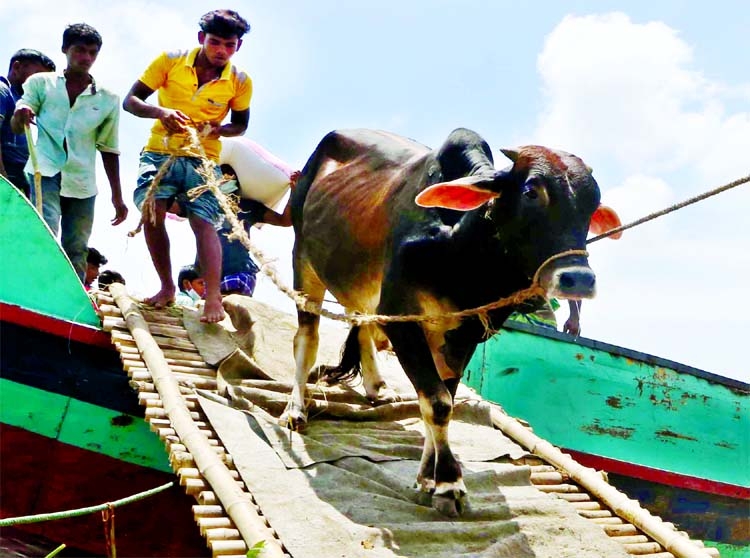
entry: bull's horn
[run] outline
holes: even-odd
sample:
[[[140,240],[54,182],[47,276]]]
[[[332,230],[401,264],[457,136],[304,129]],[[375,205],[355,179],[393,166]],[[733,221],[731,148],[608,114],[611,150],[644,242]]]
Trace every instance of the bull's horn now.
[[[515,163],[519,157],[519,150],[515,149],[511,149],[505,148],[500,150],[505,156]]]

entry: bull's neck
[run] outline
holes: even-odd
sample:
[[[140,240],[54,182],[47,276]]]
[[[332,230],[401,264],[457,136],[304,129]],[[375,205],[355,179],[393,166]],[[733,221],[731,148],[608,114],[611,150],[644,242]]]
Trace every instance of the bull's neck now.
[[[531,285],[531,279],[522,271],[524,267],[517,257],[513,246],[508,246],[497,232],[497,226],[487,214],[489,210],[486,205],[477,209],[466,212],[453,228],[452,237],[453,254],[461,268],[472,274],[472,283],[477,285],[479,291],[485,288],[489,291],[497,291],[500,283],[510,292],[526,288]]]

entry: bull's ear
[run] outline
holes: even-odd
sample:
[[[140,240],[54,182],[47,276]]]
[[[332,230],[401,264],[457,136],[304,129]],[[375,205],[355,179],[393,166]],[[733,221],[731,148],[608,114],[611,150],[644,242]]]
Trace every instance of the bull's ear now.
[[[419,193],[415,199],[416,204],[423,207],[439,207],[461,211],[467,211],[478,208],[485,203],[500,196],[500,194],[474,185],[468,182],[452,181],[432,185]]]
[[[600,205],[592,216],[589,228],[590,232],[595,235],[599,235],[622,225],[621,221],[615,210],[607,206]],[[623,232],[618,232],[608,237],[615,240],[621,238]]]

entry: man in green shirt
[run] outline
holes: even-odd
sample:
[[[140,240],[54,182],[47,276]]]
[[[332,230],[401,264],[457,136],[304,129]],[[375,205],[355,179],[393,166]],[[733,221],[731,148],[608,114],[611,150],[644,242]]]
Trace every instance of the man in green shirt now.
[[[128,211],[122,197],[119,168],[118,134],[119,116],[119,99],[117,95],[99,86],[89,72],[99,53],[102,43],[101,35],[92,27],[84,23],[69,25],[63,33],[62,52],[67,56],[67,66],[62,74],[40,73],[30,76],[24,84],[24,92],[16,107],[11,123],[14,133],[23,133],[26,126],[35,121],[38,128],[36,151],[39,171],[42,177],[43,218],[54,234],[61,233],[61,244],[82,282],[85,274],[88,241],[92,230],[97,189],[95,175],[95,153],[99,150],[111,190],[111,201],[116,213],[111,224],[117,225],[125,221]],[[24,168],[32,184],[35,170],[30,160]],[[31,188],[31,199],[35,203],[35,191]]]

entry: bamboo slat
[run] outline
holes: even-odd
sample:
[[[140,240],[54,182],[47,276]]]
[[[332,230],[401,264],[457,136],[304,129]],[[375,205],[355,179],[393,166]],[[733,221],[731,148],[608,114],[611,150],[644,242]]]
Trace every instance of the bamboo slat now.
[[[211,552],[215,556],[241,555],[247,553],[247,546],[244,541],[241,540],[237,541],[211,541]],[[265,553],[267,547],[263,547],[263,553]]]
[[[711,555],[702,548],[697,547],[664,525],[661,519],[653,516],[638,503],[631,500],[610,485],[595,471],[582,466],[550,444],[537,436],[497,408],[493,408],[491,414],[494,425],[528,450],[544,459],[552,465],[566,471],[574,481],[623,518],[648,535],[677,558],[706,558]],[[578,510],[579,514],[585,517],[601,512]]]
[[[208,444],[204,434],[194,425],[189,413],[184,404],[176,378],[172,374],[156,341],[149,331],[148,325],[133,302],[128,296],[124,286],[114,284],[109,288],[124,317],[138,347],[154,378],[154,383],[180,439],[190,451],[203,475],[208,481],[245,541],[252,545],[260,541],[267,541],[261,554],[265,557],[283,557],[285,553],[266,525],[258,516],[256,510],[251,507],[245,494],[228,472],[227,468]],[[242,546],[245,550],[233,548],[233,553],[244,553],[247,547],[243,541]],[[217,552],[212,544],[212,552]]]

